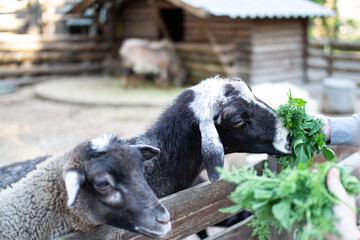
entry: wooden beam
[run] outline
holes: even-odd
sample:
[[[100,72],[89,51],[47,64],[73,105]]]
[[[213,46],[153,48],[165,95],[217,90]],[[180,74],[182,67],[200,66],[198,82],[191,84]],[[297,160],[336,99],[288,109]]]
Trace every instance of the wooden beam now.
[[[104,67],[102,63],[73,63],[69,64],[58,64],[50,66],[50,65],[31,66],[19,67],[0,67],[0,77],[6,77],[24,75],[28,75],[51,74],[74,74],[74,73],[99,71],[103,70]]]
[[[168,2],[178,7],[183,9],[184,11],[188,12],[193,15],[199,18],[203,18],[201,19],[208,18],[210,15],[211,17],[211,14],[205,10],[200,8],[195,8],[179,0],[165,0]]]
[[[48,35],[46,34],[42,35],[20,34],[16,34],[0,33],[0,43],[9,43],[14,44],[34,42],[40,43],[40,42],[44,43],[53,42],[62,42],[66,41],[67,42],[71,41],[78,42],[85,41],[83,42],[96,41],[102,41],[105,39],[102,37],[91,37],[84,35],[79,34],[79,35],[60,34],[52,35]]]
[[[259,238],[255,237],[252,237],[252,229],[248,224],[253,218],[253,216],[251,216],[246,219],[239,223],[238,223],[215,235],[207,238],[204,240],[256,240]]]
[[[150,5],[152,9],[152,11],[155,17],[156,22],[160,30],[164,35],[167,40],[172,41],[170,34],[166,26],[166,25],[160,15],[158,6],[157,5],[155,0],[149,0]]]
[[[88,8],[98,0],[84,0],[82,1],[77,4],[71,9],[66,13],[68,14],[75,14],[80,13],[87,9]]]
[[[210,29],[206,20],[207,19],[200,19],[200,21],[203,27],[202,28],[205,32],[210,44],[212,52],[216,55],[222,67],[223,72],[228,75],[234,77],[233,75],[234,73],[234,68],[228,66],[228,65],[225,59],[223,58],[222,53],[218,48],[219,45],[217,40],[214,34]]]
[[[218,209],[232,206],[233,204],[227,197],[234,189],[234,185],[221,180],[214,183],[207,182],[166,197],[161,200],[163,204],[167,207],[171,215],[172,229],[169,235],[163,239],[169,240],[182,239],[185,237],[198,232],[206,227],[214,224],[228,218],[231,214],[224,214],[219,212]],[[98,236],[103,235],[103,239],[134,240],[147,240],[148,238],[141,235],[135,234],[116,228],[104,226],[94,232],[81,233],[73,235],[69,235],[57,239],[68,240],[80,240],[97,239]],[[100,235],[97,231],[101,231]]]
[[[22,51],[26,52],[26,51],[30,52],[48,50],[67,51],[71,51],[102,50],[108,50],[111,46],[107,43],[88,42],[82,43],[60,42],[40,43],[34,42],[30,42],[28,43],[24,43],[20,45],[16,43],[0,43],[0,53],[1,51],[8,52],[15,52]]]
[[[100,29],[108,43],[113,46],[112,41],[113,43],[112,38],[108,30],[105,25],[100,22],[100,17],[99,19],[100,12],[100,8],[102,7],[100,7],[95,10],[94,19],[96,23]]]
[[[73,61],[87,61],[102,60],[106,58],[108,51],[100,51],[75,52],[77,53],[72,52],[58,51],[57,52],[53,51],[48,52],[48,51],[43,52],[39,52],[35,51],[36,52],[0,52],[0,63],[4,64],[13,62],[36,61],[56,61],[60,62]]]

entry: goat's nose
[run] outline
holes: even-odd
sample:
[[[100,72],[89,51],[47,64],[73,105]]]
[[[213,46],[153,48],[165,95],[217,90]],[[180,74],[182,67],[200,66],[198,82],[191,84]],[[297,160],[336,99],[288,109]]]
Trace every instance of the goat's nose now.
[[[289,151],[291,151],[291,147],[292,141],[293,138],[291,137],[290,132],[287,136],[287,142],[285,146],[285,149]]]
[[[156,221],[160,223],[166,224],[169,223],[170,219],[170,215],[168,211],[164,211],[164,212],[159,214],[156,218]]]

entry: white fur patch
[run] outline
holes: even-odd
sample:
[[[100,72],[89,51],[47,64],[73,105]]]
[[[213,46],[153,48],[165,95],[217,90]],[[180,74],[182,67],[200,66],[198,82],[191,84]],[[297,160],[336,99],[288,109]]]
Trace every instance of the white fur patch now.
[[[239,81],[233,81],[232,84],[240,93],[241,98],[245,101],[249,103],[254,102],[256,102],[256,98],[255,97],[249,88],[246,84],[245,82]]]
[[[203,81],[191,88],[195,92],[195,97],[194,101],[190,104],[190,108],[192,109],[194,113],[196,118],[200,121],[205,121],[214,117],[218,111],[217,107],[220,102],[225,102],[226,100],[224,93],[225,79],[219,78],[217,75],[216,77],[207,79]]]
[[[190,105],[190,107],[199,121],[203,121],[207,119],[212,118],[218,113],[219,104],[223,104],[226,103],[227,99],[224,95],[225,93],[225,86],[230,83],[235,89],[239,91],[239,97],[245,101],[249,103],[253,103],[267,110],[271,113],[276,117],[276,113],[269,107],[261,101],[256,98],[249,88],[245,82],[241,81],[237,81],[226,78],[221,78],[217,76],[216,77],[207,79],[203,81],[197,85],[191,88],[195,92],[195,97],[194,101]]]
[[[90,145],[92,149],[98,152],[102,152],[107,151],[108,148],[111,142],[116,139],[116,136],[110,133],[105,133],[98,137],[91,140],[90,141]]]
[[[282,121],[280,120],[278,120],[276,124],[276,131],[273,143],[274,148],[281,152],[288,154],[290,154],[291,153],[290,148],[288,149],[285,147],[290,144],[287,138],[289,134],[289,131],[283,125]]]
[[[122,199],[121,194],[119,191],[114,191],[111,195],[106,198],[106,202],[109,204],[116,205],[116,204],[120,204]]]
[[[267,110],[275,117],[277,117],[277,115],[274,110],[273,110],[268,106],[258,99],[253,93],[246,84],[245,82],[240,82],[232,85],[236,85],[238,90],[240,91],[240,96],[241,98],[249,103],[253,102],[254,103],[260,107]]]

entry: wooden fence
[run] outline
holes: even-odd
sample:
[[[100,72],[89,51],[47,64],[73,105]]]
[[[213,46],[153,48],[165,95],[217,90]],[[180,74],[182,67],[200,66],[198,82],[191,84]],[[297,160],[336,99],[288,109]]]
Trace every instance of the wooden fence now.
[[[307,70],[308,80],[318,81],[327,76],[342,77],[354,80],[360,83],[360,43],[347,43],[338,41],[330,40],[309,40],[308,57]]]
[[[171,215],[172,231],[162,240],[170,240],[183,239],[219,222],[229,217],[231,215],[221,213],[217,210],[234,205],[227,197],[234,189],[236,185],[220,180],[214,183],[206,182],[163,198],[161,201],[167,208]],[[91,232],[73,232],[54,239],[55,240],[149,240],[149,238],[109,226],[102,226]],[[252,219],[252,215],[246,219],[220,232],[205,239],[206,240],[255,240],[258,238],[252,236],[252,230],[247,224]],[[345,165],[349,166],[353,169],[352,173],[359,178],[360,174],[360,153],[358,148],[343,146],[335,146],[333,148],[339,158],[337,162],[341,165]],[[275,240],[294,240],[293,236],[283,231],[280,236],[276,231],[271,231],[270,239]],[[268,157],[269,169],[278,174],[281,170],[276,158]],[[261,174],[265,160],[255,165],[258,174]],[[360,205],[360,195],[355,200],[358,208]],[[323,162],[321,157],[317,156],[317,162]]]
[[[230,214],[219,213],[219,209],[231,206],[234,204],[227,198],[234,189],[236,185],[220,180],[214,183],[207,182],[165,197],[161,201],[167,208],[171,215],[172,231],[162,240],[170,240],[183,239],[219,222],[231,216]],[[149,238],[109,226],[102,226],[92,232],[78,232],[70,233],[60,237],[56,238],[56,240],[139,240],[149,240]],[[258,238],[251,236],[253,230],[246,224],[252,219],[252,215],[246,219],[230,227],[219,233],[209,237],[205,240],[254,240]],[[282,240],[287,240],[292,239],[284,232],[280,237],[275,231],[271,233],[271,239]],[[278,173],[277,159],[269,159],[269,168]],[[260,175],[264,162],[260,162],[254,167]]]
[[[171,215],[172,230],[165,239],[169,240],[182,239],[198,232],[209,226],[210,226],[227,218],[231,215],[221,213],[217,210],[233,205],[227,197],[234,188],[234,186],[221,180],[214,183],[204,183],[161,199],[161,201],[167,208]],[[93,240],[97,239],[146,240],[149,238],[136,234],[121,230],[117,228],[106,226],[104,226],[94,232],[80,233],[72,233],[57,239],[60,240]],[[231,234],[235,232],[246,239],[251,239],[251,230],[245,223],[249,220],[249,218],[235,227]],[[207,239],[240,239],[238,238],[225,238],[223,237],[229,234],[229,230]]]
[[[94,37],[89,37],[81,35],[37,35],[15,34],[0,34],[0,79],[28,76],[74,74],[87,73],[103,71],[104,67],[104,61],[110,54],[110,44],[102,38]]]

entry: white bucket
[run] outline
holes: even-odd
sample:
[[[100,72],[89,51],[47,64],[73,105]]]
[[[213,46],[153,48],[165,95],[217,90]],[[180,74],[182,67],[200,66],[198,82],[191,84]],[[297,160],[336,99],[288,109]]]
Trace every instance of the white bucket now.
[[[0,95],[12,93],[16,90],[16,86],[15,83],[9,82],[5,81],[7,80],[3,80],[1,81],[0,79]]]
[[[356,82],[346,79],[338,78],[334,77],[331,77],[323,79],[323,84],[325,92],[325,102],[324,111],[333,113],[337,113],[341,114],[346,113],[353,113],[355,104],[356,94]]]

